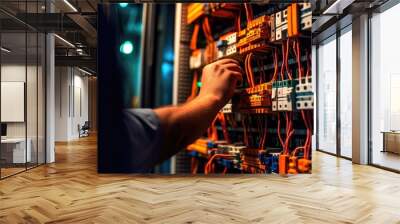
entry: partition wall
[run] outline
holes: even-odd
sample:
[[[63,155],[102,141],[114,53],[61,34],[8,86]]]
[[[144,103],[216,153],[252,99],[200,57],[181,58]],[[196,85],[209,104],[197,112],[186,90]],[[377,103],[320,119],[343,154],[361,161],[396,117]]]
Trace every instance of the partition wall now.
[[[0,64],[1,69],[0,75],[1,89],[0,106],[1,135],[0,154],[0,179],[4,178],[37,166],[46,162],[45,144],[45,107],[45,93],[46,41],[45,34],[25,23],[28,13],[40,13],[45,11],[45,0],[42,1],[0,1],[0,45],[1,49]],[[16,10],[11,12],[6,9],[12,9]]]

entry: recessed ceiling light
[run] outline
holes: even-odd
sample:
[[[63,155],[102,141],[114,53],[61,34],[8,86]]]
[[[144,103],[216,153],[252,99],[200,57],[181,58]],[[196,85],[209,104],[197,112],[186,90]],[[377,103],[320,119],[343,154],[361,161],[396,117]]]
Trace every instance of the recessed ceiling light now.
[[[78,67],[78,71],[79,70],[84,73],[90,76],[93,74],[85,70]]]
[[[74,12],[78,12],[78,10],[67,0],[63,0],[65,4],[67,4]]]
[[[0,47],[1,51],[8,53],[9,53],[12,51],[4,47],[1,47],[1,49]]]
[[[56,34],[53,35],[63,42],[69,46],[73,48],[75,48],[75,44],[74,46],[73,44],[62,37]]]

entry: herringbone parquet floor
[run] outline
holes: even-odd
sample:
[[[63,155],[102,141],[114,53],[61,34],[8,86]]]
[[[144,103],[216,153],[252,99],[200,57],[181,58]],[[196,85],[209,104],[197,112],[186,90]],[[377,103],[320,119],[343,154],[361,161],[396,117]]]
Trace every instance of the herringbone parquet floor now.
[[[295,176],[286,178],[274,175],[262,176],[189,176],[185,177],[169,176],[100,175],[96,173],[96,143],[94,137],[79,141],[57,145],[57,163],[40,167],[7,179],[0,181],[0,223],[180,223],[331,223],[400,223],[400,175],[367,166],[352,165],[351,162],[320,153],[314,153],[313,174]]]

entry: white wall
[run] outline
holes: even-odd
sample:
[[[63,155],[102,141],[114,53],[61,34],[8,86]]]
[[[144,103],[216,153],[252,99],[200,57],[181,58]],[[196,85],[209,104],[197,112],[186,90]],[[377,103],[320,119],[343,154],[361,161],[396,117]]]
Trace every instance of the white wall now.
[[[35,162],[38,157],[40,163],[44,163],[44,126],[45,124],[43,112],[44,106],[44,92],[43,85],[44,87],[43,79],[42,66],[36,67],[29,64],[26,68],[25,64],[12,63],[8,64],[3,64],[1,67],[1,82],[10,82],[17,81],[26,83],[26,107],[23,109],[26,110],[27,120],[23,122],[6,122],[7,126],[7,138],[25,138],[25,134],[29,140],[30,139],[32,154],[32,161]],[[39,156],[35,155],[39,149]],[[1,110],[7,110],[7,108],[1,108]]]
[[[25,64],[23,65],[14,64],[11,64],[7,65],[2,65],[1,68],[1,81],[6,81],[4,82],[13,81],[18,81],[25,82],[25,76],[26,70]],[[7,123],[7,137],[25,137],[25,123],[23,122],[19,122],[15,123]],[[32,67],[28,67],[28,71],[32,69]],[[6,108],[1,108],[1,110],[6,110]]]
[[[88,77],[86,76],[76,68],[68,67],[56,67],[56,75],[55,108],[55,120],[56,125],[55,138],[56,141],[67,141],[79,138],[78,125],[83,125],[85,121],[88,121]]]
[[[64,141],[68,140],[68,124],[69,110],[68,112],[69,104],[69,96],[68,96],[70,80],[69,73],[69,68],[65,67],[56,67],[55,70],[55,141]]]
[[[6,64],[1,66],[1,81],[4,82],[16,81],[21,82],[26,82],[25,77],[27,68],[28,87],[27,85],[27,112],[28,128],[35,126],[34,128],[36,131],[36,123],[37,119],[36,108],[37,104],[36,83],[36,66],[28,66],[16,64]],[[12,122],[7,124],[7,133],[8,137],[25,137],[25,122]],[[28,138],[30,133],[28,129]],[[2,108],[0,109],[4,110],[7,108]]]

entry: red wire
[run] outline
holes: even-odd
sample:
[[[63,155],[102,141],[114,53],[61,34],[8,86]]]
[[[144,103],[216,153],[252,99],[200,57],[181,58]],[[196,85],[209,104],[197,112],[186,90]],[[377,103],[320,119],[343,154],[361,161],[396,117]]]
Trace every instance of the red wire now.
[[[191,50],[195,50],[197,47],[197,43],[198,35],[200,27],[198,23],[196,24],[195,24],[193,32],[191,39],[190,46]]]
[[[289,68],[288,65],[289,49],[289,44],[290,40],[288,40],[290,39],[286,40],[286,45],[287,45],[286,49],[285,60],[286,71],[288,76],[288,79],[291,80],[293,79]]]
[[[273,81],[277,80],[278,72],[278,56],[277,49],[275,49],[274,52],[274,57],[273,55],[274,63],[274,72],[272,80]]]
[[[284,80],[284,76],[285,60],[285,46],[286,45],[282,44],[282,62],[280,76],[281,74],[281,80]]]
[[[250,22],[253,18],[253,12],[250,4],[246,3],[244,4],[245,8],[247,21]]]

